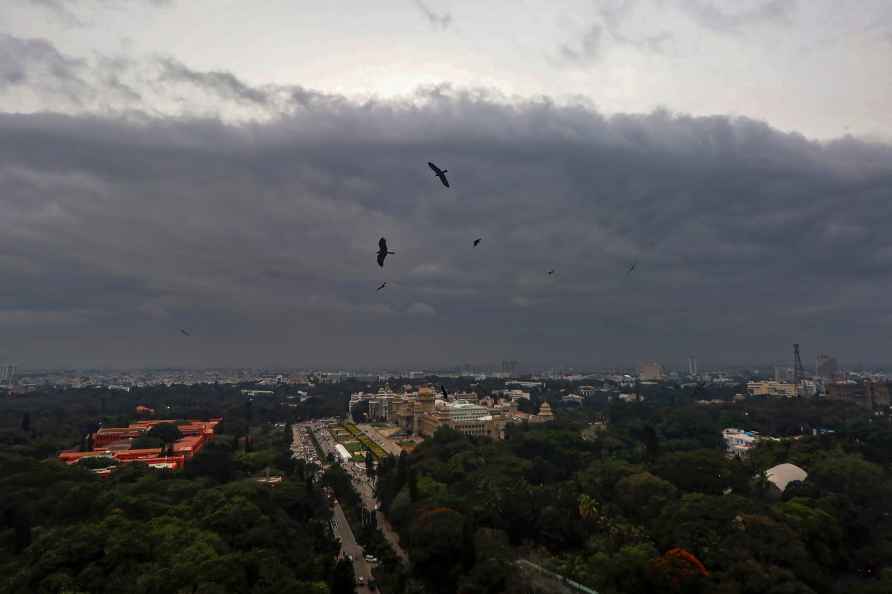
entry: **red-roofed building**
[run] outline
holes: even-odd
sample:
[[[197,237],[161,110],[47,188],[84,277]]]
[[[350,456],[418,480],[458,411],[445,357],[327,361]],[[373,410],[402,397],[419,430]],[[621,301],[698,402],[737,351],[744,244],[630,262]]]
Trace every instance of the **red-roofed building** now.
[[[146,431],[128,428],[100,428],[97,432],[93,434],[93,448],[101,448],[109,444],[117,441],[133,439],[142,435]]]
[[[112,458],[120,463],[141,462],[155,468],[180,469],[209,442],[213,439],[217,426],[223,421],[220,417],[207,421],[191,420],[177,426],[183,437],[173,444],[172,455],[161,456],[162,448],[127,449],[126,444],[136,438],[145,435],[153,427],[162,423],[176,424],[175,420],[161,420],[139,421],[131,424],[125,428],[102,428],[92,435],[93,450],[88,452],[74,451],[62,451],[57,458],[68,464],[74,464],[85,458],[94,457],[103,457]],[[111,473],[111,469],[96,469],[97,474],[104,477]]]

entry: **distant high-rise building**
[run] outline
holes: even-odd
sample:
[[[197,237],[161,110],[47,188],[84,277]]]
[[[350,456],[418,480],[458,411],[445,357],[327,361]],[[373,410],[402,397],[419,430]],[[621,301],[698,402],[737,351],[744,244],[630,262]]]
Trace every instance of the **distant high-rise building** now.
[[[862,383],[835,383],[827,385],[827,398],[831,400],[846,400],[867,409],[876,410],[884,409],[890,405],[890,384],[885,382],[877,382],[867,381]]]
[[[639,365],[639,379],[642,381],[662,381],[665,375],[663,368],[658,362],[646,362]]]
[[[780,366],[775,366],[774,371],[774,381],[779,382],[792,382],[793,378],[793,371],[791,368]]]
[[[688,372],[690,376],[695,376],[698,374],[697,361],[695,356],[691,355],[688,359]]]
[[[502,372],[506,373],[511,374],[515,373],[518,366],[518,361],[514,360],[505,360],[501,362],[501,368]]]
[[[14,382],[16,371],[16,365],[7,365],[0,368],[0,384],[8,385],[12,385]]]
[[[796,384],[786,382],[770,381],[752,381],[747,383],[747,391],[754,396],[783,396],[792,398],[798,395],[799,391]]]
[[[831,380],[838,375],[839,371],[838,361],[834,357],[824,354],[818,354],[816,360],[816,376],[826,380]]]

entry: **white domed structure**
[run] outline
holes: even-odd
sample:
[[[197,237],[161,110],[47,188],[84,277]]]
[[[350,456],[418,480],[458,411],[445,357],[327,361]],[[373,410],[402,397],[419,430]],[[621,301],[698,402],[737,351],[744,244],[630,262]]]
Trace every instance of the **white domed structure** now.
[[[788,463],[783,463],[767,470],[766,473],[768,481],[778,488],[780,492],[784,491],[790,482],[797,481],[804,481],[808,475],[803,469],[795,465]]]

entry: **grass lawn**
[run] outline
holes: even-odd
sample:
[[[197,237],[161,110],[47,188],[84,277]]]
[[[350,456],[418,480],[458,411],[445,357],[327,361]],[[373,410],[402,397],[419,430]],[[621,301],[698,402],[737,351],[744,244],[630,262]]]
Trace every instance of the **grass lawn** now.
[[[357,441],[348,441],[343,443],[344,447],[351,453],[354,454],[358,452],[363,452],[364,448],[362,444]]]

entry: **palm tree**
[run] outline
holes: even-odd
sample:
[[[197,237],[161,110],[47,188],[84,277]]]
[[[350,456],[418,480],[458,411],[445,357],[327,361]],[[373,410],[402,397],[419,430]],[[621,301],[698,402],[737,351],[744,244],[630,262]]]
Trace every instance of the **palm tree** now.
[[[599,506],[597,500],[585,494],[579,495],[578,506],[578,512],[581,518],[588,520],[596,520],[600,514]]]

